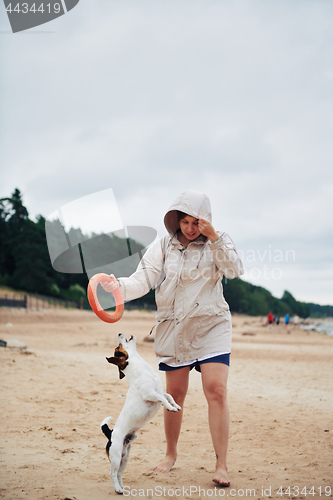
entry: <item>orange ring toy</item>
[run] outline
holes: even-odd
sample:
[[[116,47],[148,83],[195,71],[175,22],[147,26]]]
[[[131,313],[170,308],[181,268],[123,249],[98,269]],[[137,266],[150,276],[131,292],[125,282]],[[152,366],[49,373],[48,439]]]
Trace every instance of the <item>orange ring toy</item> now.
[[[110,283],[114,281],[110,276],[104,273],[98,273],[92,277],[89,281],[87,291],[88,300],[92,309],[99,318],[104,321],[109,323],[113,323],[119,321],[123,315],[124,307],[124,302],[123,297],[120,290],[118,286],[112,293],[114,297],[116,305],[116,309],[114,313],[110,314],[105,311],[100,304],[98,300],[96,290],[98,285],[102,282],[106,282]]]

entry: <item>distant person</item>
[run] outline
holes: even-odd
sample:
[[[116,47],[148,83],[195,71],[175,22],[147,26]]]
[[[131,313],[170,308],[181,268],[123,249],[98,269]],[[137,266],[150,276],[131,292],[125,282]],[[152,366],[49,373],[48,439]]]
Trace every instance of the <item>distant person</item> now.
[[[285,317],[285,325],[288,325],[290,320],[289,314],[286,314]]]
[[[298,315],[295,314],[293,318],[293,323],[294,327],[297,327],[299,323],[299,319]]]
[[[275,321],[276,325],[279,325],[280,323],[280,318],[277,314],[275,317]]]
[[[267,316],[267,324],[273,324],[274,320],[274,316],[272,312],[269,312]]]

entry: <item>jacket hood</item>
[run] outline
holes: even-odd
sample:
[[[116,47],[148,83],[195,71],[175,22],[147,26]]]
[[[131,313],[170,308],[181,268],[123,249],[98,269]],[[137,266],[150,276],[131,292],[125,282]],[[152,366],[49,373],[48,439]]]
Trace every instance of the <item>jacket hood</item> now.
[[[177,211],[183,212],[193,217],[197,218],[201,217],[211,222],[212,220],[211,207],[209,199],[205,194],[196,191],[191,190],[184,192],[173,202],[164,218],[164,223],[167,230],[172,237],[179,228],[179,224],[178,220]]]

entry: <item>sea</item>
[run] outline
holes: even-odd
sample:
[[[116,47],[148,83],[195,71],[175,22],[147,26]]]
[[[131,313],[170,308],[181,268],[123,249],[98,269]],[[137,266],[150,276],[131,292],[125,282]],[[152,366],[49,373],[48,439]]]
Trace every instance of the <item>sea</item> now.
[[[330,336],[333,336],[333,319],[329,318],[331,319],[319,320],[321,319],[315,320],[311,320],[311,323],[307,324],[300,325],[301,329],[307,330],[308,331],[312,331],[316,332]]]

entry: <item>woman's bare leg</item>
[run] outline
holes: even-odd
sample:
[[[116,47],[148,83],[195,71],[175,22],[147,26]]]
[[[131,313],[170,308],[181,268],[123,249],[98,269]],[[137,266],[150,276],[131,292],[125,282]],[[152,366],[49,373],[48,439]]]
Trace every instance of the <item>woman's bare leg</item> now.
[[[182,410],[178,412],[170,412],[164,408],[164,425],[167,444],[166,455],[162,462],[154,468],[154,471],[166,473],[170,471],[176,461],[177,455],[177,445],[180,432],[183,414],[183,406],[188,387],[190,367],[185,367],[177,370],[164,372],[166,373],[166,392],[172,395],[177,404],[181,406]]]
[[[229,431],[229,411],[227,397],[227,382],[229,367],[221,363],[205,363],[200,366],[201,369],[203,389],[208,403],[208,411],[210,431],[216,456],[216,469],[213,481],[223,486],[229,486],[230,483],[227,472],[227,455]]]

